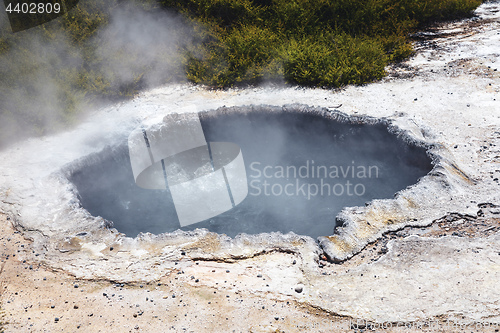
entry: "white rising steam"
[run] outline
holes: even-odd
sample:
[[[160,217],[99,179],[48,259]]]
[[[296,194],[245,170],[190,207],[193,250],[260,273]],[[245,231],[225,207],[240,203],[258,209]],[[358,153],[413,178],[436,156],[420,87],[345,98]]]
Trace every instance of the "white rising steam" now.
[[[117,87],[124,86],[139,80],[146,89],[166,82],[179,76],[182,70],[179,49],[192,41],[186,23],[181,18],[163,11],[147,12],[137,8],[130,4],[126,4],[114,9],[111,14],[109,24],[97,34],[98,46],[96,54],[100,59],[101,65],[98,69],[107,80]]]
[[[108,24],[103,26],[85,45],[87,52],[73,43],[68,33],[60,28],[62,17],[43,26],[16,33],[11,32],[6,13],[3,9],[0,14],[0,41],[7,41],[9,50],[0,56],[0,147],[28,136],[42,135],[55,129],[68,127],[68,120],[73,120],[89,107],[88,102],[91,96],[94,102],[99,102],[89,92],[97,83],[109,90],[122,90],[132,87],[146,89],[183,77],[180,48],[192,40],[188,26],[179,16],[157,9],[147,11],[141,8],[133,1],[112,1],[96,6],[81,0],[79,6],[100,12],[108,18]],[[94,77],[87,85],[87,89],[82,89],[76,86],[77,82],[82,82],[81,74]],[[88,48],[93,49],[89,56]]]

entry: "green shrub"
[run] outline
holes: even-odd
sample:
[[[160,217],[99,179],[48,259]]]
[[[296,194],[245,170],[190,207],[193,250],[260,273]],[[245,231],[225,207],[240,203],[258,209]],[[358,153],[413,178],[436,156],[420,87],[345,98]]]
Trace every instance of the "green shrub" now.
[[[343,34],[315,40],[306,38],[299,41],[292,39],[284,49],[284,73],[287,81],[304,85],[327,86],[340,86],[348,84],[360,84],[381,78],[385,75],[384,67],[387,61],[387,56],[378,41],[364,37],[353,37]]]
[[[256,1],[238,0],[191,0],[184,2],[177,0],[166,0],[161,3],[168,8],[175,8],[185,14],[206,23],[211,31],[209,39],[202,42],[196,53],[188,52],[186,64],[187,77],[191,81],[217,87],[221,87],[244,83],[254,84],[264,80],[273,80],[283,75],[287,82],[313,86],[338,87],[347,84],[359,84],[382,78],[384,74],[384,68],[389,62],[403,60],[413,52],[408,33],[420,26],[433,20],[450,19],[467,15],[480,4],[480,0],[263,0]]]
[[[213,39],[205,45],[204,50],[205,52],[198,57],[193,54],[190,54],[187,66],[188,78],[198,83],[204,83],[213,86],[222,87],[234,84],[245,83],[257,83],[263,79],[275,79],[281,76],[279,56],[279,51],[277,48],[280,44],[279,36],[267,29],[263,29],[255,26],[248,26],[244,25],[237,28],[233,28],[227,35],[220,37],[221,40]]]

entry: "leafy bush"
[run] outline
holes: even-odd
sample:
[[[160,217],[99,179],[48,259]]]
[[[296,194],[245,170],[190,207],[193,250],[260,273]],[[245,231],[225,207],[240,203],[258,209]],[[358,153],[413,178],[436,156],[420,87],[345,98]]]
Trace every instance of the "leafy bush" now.
[[[219,87],[277,79],[283,75],[287,82],[311,86],[337,87],[347,84],[359,84],[382,78],[384,74],[384,68],[389,62],[402,60],[413,52],[407,37],[409,32],[430,21],[455,18],[467,15],[480,4],[481,0],[186,0],[162,0],[162,6],[179,11],[206,24],[212,32],[201,43],[201,48],[197,53],[189,52],[186,64],[187,77],[194,82]]]
[[[240,27],[223,36],[219,39],[213,39],[203,47],[205,52],[196,56],[193,52],[188,55],[187,67],[188,79],[198,83],[205,83],[213,86],[222,87],[240,83],[256,83],[263,79],[273,79],[283,76],[280,69],[279,52],[280,40],[278,35],[268,29],[264,29],[250,25]]]
[[[298,41],[293,40],[285,47],[284,66],[285,77],[288,81],[304,85],[329,86],[340,86],[348,84],[360,84],[384,77],[384,66],[387,61],[387,57],[378,41],[363,37],[354,37],[344,34],[315,40],[304,38]]]

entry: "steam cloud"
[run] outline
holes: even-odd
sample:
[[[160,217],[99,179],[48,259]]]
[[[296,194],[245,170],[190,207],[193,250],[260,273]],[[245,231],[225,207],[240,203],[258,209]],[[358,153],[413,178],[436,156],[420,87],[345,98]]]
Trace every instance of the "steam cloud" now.
[[[131,91],[153,87],[182,77],[180,48],[191,41],[189,26],[176,15],[159,10],[148,11],[139,7],[135,1],[114,1],[101,2],[81,1],[80,5],[95,18],[99,17],[108,21],[93,36],[85,40],[84,45],[78,45],[68,29],[62,29],[63,17],[41,26],[15,34],[11,32],[6,13],[2,4],[0,16],[0,147],[19,139],[33,135],[42,135],[51,130],[62,128],[82,115],[92,101],[94,106],[103,101],[102,94],[107,99],[121,98],[116,92]],[[68,14],[69,25],[73,14],[82,8],[76,8]],[[77,31],[83,35],[87,31]]]

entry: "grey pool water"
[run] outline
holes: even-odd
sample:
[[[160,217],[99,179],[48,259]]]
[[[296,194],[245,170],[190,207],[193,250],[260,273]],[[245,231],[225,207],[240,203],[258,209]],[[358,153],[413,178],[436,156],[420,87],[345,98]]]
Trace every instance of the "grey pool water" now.
[[[140,232],[160,233],[201,228],[233,237],[240,233],[253,234],[278,231],[284,233],[292,231],[298,234],[316,237],[332,234],[336,224],[335,217],[343,207],[363,205],[373,199],[392,198],[396,192],[414,183],[432,169],[432,163],[424,148],[409,144],[389,132],[384,124],[358,124],[345,123],[324,117],[320,114],[299,112],[268,112],[262,107],[260,111],[201,113],[201,122],[207,141],[216,142],[233,142],[240,146],[245,163],[249,193],[245,200],[234,208],[216,217],[181,228],[169,190],[148,190],[138,187],[134,182],[126,139],[122,145],[109,148],[72,166],[69,179],[76,186],[82,206],[95,216],[100,216],[112,222],[117,230],[133,238]]]

